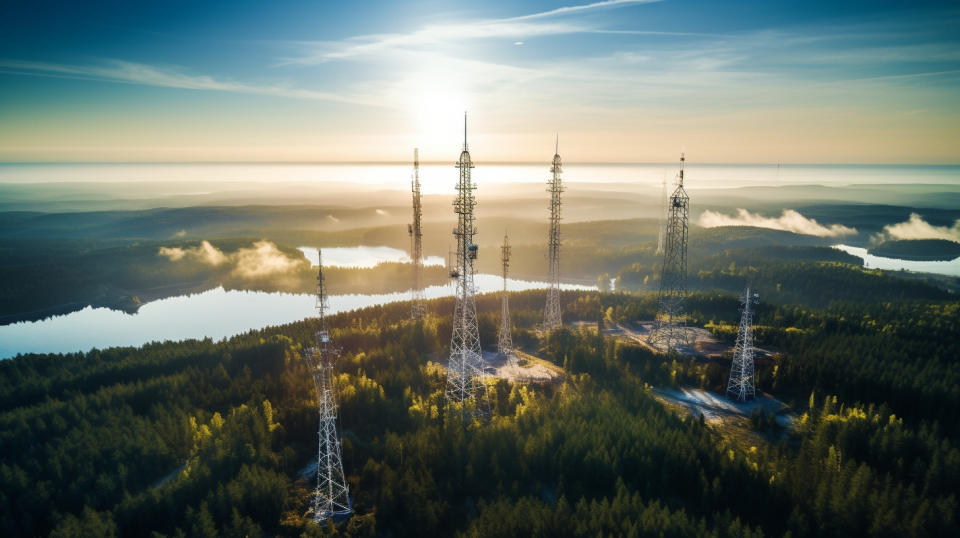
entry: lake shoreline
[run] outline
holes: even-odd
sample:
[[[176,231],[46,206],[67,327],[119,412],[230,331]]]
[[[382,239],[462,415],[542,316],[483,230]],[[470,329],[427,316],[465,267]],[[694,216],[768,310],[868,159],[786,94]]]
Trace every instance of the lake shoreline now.
[[[124,291],[112,297],[100,297],[88,300],[71,301],[30,311],[0,315],[0,327],[23,322],[36,322],[59,316],[64,316],[84,309],[88,307],[97,308],[105,308],[126,313],[132,315],[137,313],[142,306],[151,302],[177,296],[201,293],[215,288],[220,284],[207,281],[189,283],[181,283],[165,286],[138,290]]]
[[[84,351],[95,348],[139,346],[152,341],[180,340],[210,338],[217,340],[252,330],[288,323],[316,315],[316,299],[313,293],[297,293],[239,290],[218,286],[200,293],[180,295],[141,304],[135,315],[103,307],[87,306],[78,311],[36,322],[22,322],[0,326],[0,358],[9,358],[22,353],[62,353]],[[410,289],[396,292],[367,294],[355,293],[333,294],[328,297],[329,313],[351,311],[372,306],[409,301]],[[503,287],[501,276],[483,273],[476,275],[478,294],[498,293]],[[515,292],[547,288],[547,282],[508,279],[508,291]],[[448,283],[428,287],[424,290],[427,300],[454,296],[453,287]],[[572,291],[596,291],[596,286],[561,284],[561,289]]]

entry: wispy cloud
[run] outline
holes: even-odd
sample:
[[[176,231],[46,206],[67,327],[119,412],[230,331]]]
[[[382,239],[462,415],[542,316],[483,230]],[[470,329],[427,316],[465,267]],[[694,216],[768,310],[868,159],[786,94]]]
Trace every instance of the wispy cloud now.
[[[356,36],[337,42],[315,42],[307,43],[311,50],[303,56],[283,59],[282,64],[315,64],[330,61],[375,54],[379,52],[459,41],[490,38],[512,39],[522,44],[521,38],[591,32],[599,30],[583,23],[558,21],[550,22],[545,20],[634,5],[658,2],[661,0],[609,0],[587,4],[563,7],[547,11],[514,17],[430,25],[405,33],[376,34]]]
[[[732,35],[728,34],[693,32],[662,31],[652,30],[623,30],[601,29],[589,30],[589,33],[615,35],[653,36],[668,36],[691,37],[717,37],[719,38],[732,37]]]
[[[704,212],[699,219],[699,224],[704,227],[735,226],[748,226],[788,231],[795,233],[823,237],[839,237],[858,233],[856,229],[838,224],[826,226],[819,223],[814,219],[805,217],[797,211],[790,209],[785,209],[779,217],[765,217],[761,215],[752,213],[745,209],[739,208],[736,216],[731,216],[709,210]]]
[[[456,23],[425,27],[406,34],[378,34],[353,37],[339,42],[312,42],[307,44],[309,51],[303,56],[282,59],[281,65],[290,64],[311,65],[336,60],[372,55],[387,51],[394,51],[469,39],[492,38],[516,39],[547,35],[567,34],[588,31],[587,27],[575,24],[563,23],[531,23],[502,20],[471,23]]]
[[[550,17],[582,13],[625,6],[635,4],[655,3],[662,0],[608,0],[581,5],[560,7],[555,9],[537,13],[514,17],[506,20],[514,21],[540,19]]]
[[[345,93],[337,93],[277,85],[259,85],[219,79],[204,75],[190,75],[171,68],[167,68],[119,60],[106,60],[99,64],[80,65],[0,59],[0,70],[17,74],[81,79],[203,91],[220,91],[301,99],[330,101],[359,104],[376,104],[376,100],[365,99],[361,96]]]

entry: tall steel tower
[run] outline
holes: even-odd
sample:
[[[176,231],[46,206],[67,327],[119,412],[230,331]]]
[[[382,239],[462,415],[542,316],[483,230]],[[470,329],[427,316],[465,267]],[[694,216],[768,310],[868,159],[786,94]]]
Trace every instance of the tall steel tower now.
[[[407,226],[411,241],[411,253],[413,276],[411,304],[411,317],[414,321],[424,318],[425,311],[423,282],[422,217],[421,193],[419,175],[419,164],[418,149],[414,148],[414,172],[411,186],[412,190],[413,222]]]
[[[548,183],[547,192],[551,193],[550,206],[548,241],[549,275],[549,284],[544,315],[544,330],[549,331],[562,325],[560,298],[559,267],[560,233],[559,228],[561,217],[561,193],[565,190],[561,179],[562,165],[561,158],[558,152],[558,137],[557,137],[555,151],[550,169],[552,176]]]
[[[742,307],[740,323],[732,361],[730,376],[726,392],[729,397],[741,401],[745,401],[755,397],[755,375],[754,352],[752,329],[752,314],[751,305],[757,302],[758,294],[752,294],[749,285],[741,298]]]
[[[315,346],[304,350],[303,355],[308,364],[314,379],[317,393],[319,416],[319,442],[317,480],[312,510],[314,521],[319,523],[330,518],[342,518],[352,513],[351,503],[342,465],[340,441],[336,427],[337,408],[333,372],[333,364],[340,352],[331,344],[329,333],[325,324],[325,313],[327,305],[321,256],[318,269],[316,303],[319,320],[319,328],[315,336]]]
[[[476,185],[471,178],[472,163],[467,143],[467,126],[465,113],[464,118],[464,145],[457,164],[459,175],[457,186],[457,196],[453,203],[458,219],[457,227],[453,231],[457,241],[456,259],[450,275],[457,279],[455,295],[456,299],[447,376],[446,395],[449,401],[459,403],[472,399],[478,412],[485,415],[487,397],[476,310],[473,261],[477,258],[478,246],[473,242],[476,232],[474,210],[476,203],[474,192]]]
[[[661,205],[658,226],[658,242],[655,254],[663,254],[666,234],[666,227],[669,211],[669,205],[666,178],[665,174],[662,180]]]
[[[685,158],[682,152],[680,160],[680,167],[677,186],[669,200],[668,215],[666,226],[664,253],[658,299],[658,308],[655,326],[647,340],[652,344],[663,344],[664,349],[669,350],[674,349],[678,344],[687,342],[684,304],[687,293],[687,253],[689,229],[688,224],[689,197],[684,189],[684,166]]]
[[[501,323],[498,336],[498,352],[503,355],[508,355],[513,351],[512,334],[512,327],[509,310],[509,298],[507,290],[507,280],[511,248],[509,244],[507,234],[505,233],[503,245],[501,247],[501,253],[503,284],[501,318]]]

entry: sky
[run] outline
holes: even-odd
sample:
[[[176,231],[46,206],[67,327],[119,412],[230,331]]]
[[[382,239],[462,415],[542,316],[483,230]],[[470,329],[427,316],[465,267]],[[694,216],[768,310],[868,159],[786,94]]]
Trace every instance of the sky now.
[[[287,1],[53,2],[46,0],[8,0],[0,5],[0,162],[306,161],[310,162],[407,161],[415,145],[426,162],[455,161],[462,145],[463,113],[469,111],[469,146],[476,162],[548,162],[559,134],[561,154],[570,162],[673,162],[683,150],[691,161],[722,163],[960,163],[960,8],[953,2],[915,2],[630,0],[361,2]]]

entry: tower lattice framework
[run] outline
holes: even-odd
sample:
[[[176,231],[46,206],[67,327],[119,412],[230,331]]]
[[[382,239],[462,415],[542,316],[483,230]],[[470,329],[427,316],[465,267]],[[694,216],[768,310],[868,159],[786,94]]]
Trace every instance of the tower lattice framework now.
[[[752,313],[751,305],[757,303],[758,297],[748,286],[741,298],[742,308],[737,338],[733,354],[733,359],[726,393],[730,398],[740,401],[745,401],[755,397],[755,375],[754,350],[752,328]]]
[[[549,276],[545,310],[544,315],[544,330],[548,331],[562,326],[562,319],[560,299],[560,247],[561,193],[565,190],[561,179],[562,167],[561,157],[558,152],[558,138],[550,170],[551,174],[547,191],[551,194],[549,209],[548,254],[549,264]]]
[[[654,328],[647,340],[652,344],[661,344],[665,350],[672,350],[679,344],[687,343],[687,331],[685,325],[685,309],[684,305],[687,293],[687,252],[689,232],[688,222],[689,204],[689,197],[684,189],[684,168],[685,156],[681,154],[677,186],[669,199],[664,248],[664,253],[658,297],[657,315]]]
[[[501,322],[498,337],[498,352],[503,355],[509,355],[513,350],[512,333],[512,326],[510,318],[509,305],[509,297],[507,289],[507,281],[511,248],[509,244],[507,234],[505,233],[503,245],[501,247],[502,274],[503,280],[502,302],[501,315]]]
[[[312,508],[312,516],[315,522],[321,522],[331,518],[340,518],[348,516],[352,511],[348,485],[345,479],[341,455],[340,439],[336,428],[337,408],[333,366],[339,352],[332,344],[325,322],[327,303],[321,257],[318,272],[316,302],[319,320],[319,328],[315,335],[315,345],[305,350],[303,355],[314,378],[317,394],[319,418],[319,441],[317,479]]]
[[[412,195],[413,221],[408,227],[411,243],[412,274],[411,319],[416,320],[422,319],[425,314],[425,303],[423,279],[422,220],[421,189],[419,177],[419,160],[418,149],[414,148],[414,172],[411,184]]]
[[[476,233],[474,210],[477,202],[474,193],[476,185],[471,178],[471,170],[474,166],[468,149],[466,115],[464,119],[464,140],[463,149],[456,165],[459,170],[459,177],[457,185],[457,195],[453,203],[454,210],[458,217],[458,223],[453,232],[457,242],[456,256],[450,275],[456,279],[456,298],[447,375],[446,395],[449,402],[462,403],[473,399],[475,411],[484,415],[488,409],[483,362],[479,337],[475,297],[474,264],[478,250],[473,238]]]

